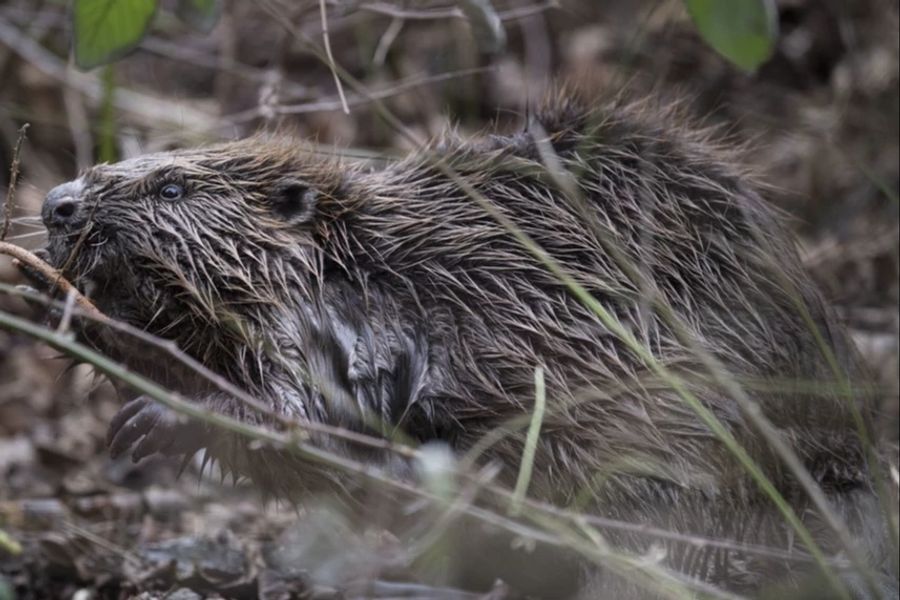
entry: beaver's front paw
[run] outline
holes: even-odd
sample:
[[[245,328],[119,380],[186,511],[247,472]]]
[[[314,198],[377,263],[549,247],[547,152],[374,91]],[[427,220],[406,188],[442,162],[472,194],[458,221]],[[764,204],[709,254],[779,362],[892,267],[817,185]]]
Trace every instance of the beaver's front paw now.
[[[192,455],[203,446],[203,426],[184,417],[166,407],[144,396],[140,396],[124,405],[111,421],[107,434],[107,441],[111,457],[116,458],[131,449],[132,460],[136,462],[154,453],[158,453],[168,456]]]

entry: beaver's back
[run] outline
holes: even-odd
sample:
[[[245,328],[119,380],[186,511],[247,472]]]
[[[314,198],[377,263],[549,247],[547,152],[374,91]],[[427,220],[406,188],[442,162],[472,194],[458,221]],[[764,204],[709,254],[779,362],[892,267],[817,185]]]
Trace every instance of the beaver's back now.
[[[362,289],[367,302],[348,312],[351,329],[363,330],[391,315],[392,323],[374,327],[372,347],[380,349],[378,327],[397,332],[382,339],[406,340],[386,355],[400,356],[410,385],[392,398],[391,420],[422,441],[445,440],[463,452],[496,429],[514,423],[512,431],[483,452],[504,465],[510,482],[519,470],[528,415],[533,405],[535,367],[546,369],[548,410],[542,425],[531,494],[566,505],[593,496],[595,509],[606,515],[708,537],[785,548],[795,534],[720,439],[660,373],[660,365],[677,378],[733,435],[819,537],[827,553],[840,549],[793,476],[747,416],[745,402],[756,403],[855,531],[870,527],[876,509],[861,442],[844,389],[860,389],[858,360],[821,296],[803,270],[793,242],[751,178],[732,163],[727,152],[703,135],[627,107],[593,111],[567,105],[546,110],[525,133],[478,142],[450,142],[439,150],[449,168],[435,166],[434,157],[415,156],[392,167],[351,180],[350,196],[367,198],[349,218],[331,224],[328,232],[339,274],[334,280],[343,297]],[[669,563],[703,579],[748,592],[775,576],[786,576],[779,561],[752,559],[733,551],[698,552],[677,544],[669,548]],[[636,352],[546,264],[549,258],[642,346]],[[540,247],[547,257],[526,247],[510,226]],[[881,555],[881,542],[868,540],[872,555]],[[837,372],[828,364],[827,351],[837,358]]]
[[[594,112],[566,106],[548,109],[528,132],[485,142],[448,144],[441,153],[456,175],[448,175],[420,155],[382,171],[351,178],[349,196],[362,199],[353,215],[329,224],[324,247],[338,265],[340,285],[380,296],[389,307],[379,306],[359,318],[373,323],[384,319],[374,311],[391,313],[422,340],[423,362],[434,362],[434,372],[423,374],[422,402],[402,403],[413,430],[450,432],[465,446],[508,417],[527,412],[533,401],[533,369],[545,366],[553,409],[544,425],[547,474],[582,484],[598,466],[612,464],[624,454],[669,465],[682,483],[734,468],[731,460],[696,414],[660,380],[655,366],[621,340],[547,265],[461,188],[456,176],[532,241],[628,330],[653,359],[687,380],[706,405],[746,443],[756,444],[736,399],[714,384],[696,349],[712,354],[733,377],[769,391],[746,390],[769,418],[790,432],[799,448],[835,447],[835,439],[848,445],[846,460],[856,465],[861,457],[846,402],[836,396],[836,384],[815,394],[798,393],[795,386],[774,383],[835,381],[812,327],[836,350],[843,373],[856,371],[855,359],[822,299],[802,269],[793,243],[748,176],[721,156],[728,155],[700,134],[661,125],[631,108]],[[513,466],[521,453],[520,440],[504,459]],[[548,487],[560,492],[559,478]],[[543,166],[558,161],[556,172]]]

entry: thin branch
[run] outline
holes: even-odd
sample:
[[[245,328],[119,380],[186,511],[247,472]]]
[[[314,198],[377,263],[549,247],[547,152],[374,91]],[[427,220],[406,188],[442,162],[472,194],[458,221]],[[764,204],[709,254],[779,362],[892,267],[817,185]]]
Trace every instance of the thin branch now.
[[[360,95],[347,101],[350,107],[354,107],[368,104],[395,96],[407,91],[421,86],[490,71],[494,67],[475,67],[429,76],[416,76],[407,78],[388,88],[373,91],[365,95]],[[339,100],[326,100],[296,104],[278,105],[272,107],[276,114],[302,114],[340,110],[344,107]],[[262,116],[262,110],[258,106],[222,117],[222,123],[241,123]],[[366,159],[375,158],[366,156]]]
[[[0,254],[6,254],[37,271],[49,281],[54,281],[56,286],[60,289],[62,293],[72,297],[75,304],[80,310],[89,315],[94,319],[101,322],[108,322],[109,318],[102,312],[58,271],[35,255],[21,247],[0,240]]]
[[[368,94],[350,100],[350,106],[356,106],[373,102],[377,100],[388,98],[417,87],[490,71],[493,67],[474,67],[435,75],[412,77],[402,81],[395,85],[385,89],[375,91]],[[331,110],[336,110],[340,107],[337,101],[322,101],[292,105],[284,105],[276,107],[276,111],[280,114],[298,114]]]
[[[337,72],[333,55],[331,48],[328,26],[327,12],[325,0],[319,0],[321,18],[323,42],[326,55],[328,60],[328,64],[331,70],[344,113],[349,115],[350,111],[346,99],[340,77]]]
[[[377,66],[383,66],[387,55],[390,49],[402,30],[405,23],[403,18],[394,17],[382,35],[378,43],[372,59],[373,64]]]
[[[19,174],[21,148],[25,138],[29,123],[25,123],[19,128],[17,140],[14,147],[10,170],[10,176],[6,198],[3,224],[0,230],[0,241],[5,240],[9,231],[12,216],[15,206],[14,202],[15,196],[16,186]]]
[[[424,20],[467,19],[462,10],[456,7],[452,7],[423,10],[404,9],[388,3],[367,3],[359,6],[360,10],[406,20]],[[501,21],[510,21],[525,18],[532,15],[559,8],[561,4],[556,0],[549,1],[534,5],[510,9],[505,11],[498,11],[497,15]]]

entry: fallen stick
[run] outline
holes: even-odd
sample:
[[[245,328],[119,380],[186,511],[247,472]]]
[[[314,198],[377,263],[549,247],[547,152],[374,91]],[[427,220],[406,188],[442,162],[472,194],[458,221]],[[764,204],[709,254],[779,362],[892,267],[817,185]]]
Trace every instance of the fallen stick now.
[[[0,254],[9,255],[19,262],[25,264],[41,274],[49,281],[54,282],[54,286],[58,287],[65,295],[72,295],[76,306],[83,312],[97,320],[104,321],[109,318],[97,308],[97,307],[54,268],[32,253],[11,243],[0,241]]]

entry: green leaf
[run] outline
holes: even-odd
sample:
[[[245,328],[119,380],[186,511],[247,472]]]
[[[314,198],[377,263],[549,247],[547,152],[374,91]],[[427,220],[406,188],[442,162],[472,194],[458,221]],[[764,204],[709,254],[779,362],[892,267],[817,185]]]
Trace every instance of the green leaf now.
[[[0,550],[5,552],[14,556],[21,554],[22,548],[18,541],[8,534],[4,530],[0,529]],[[1,579],[0,583],[2,583]]]
[[[132,50],[144,36],[154,16],[157,4],[156,0],[74,0],[73,13],[75,62],[81,69],[87,69],[114,61]]]
[[[177,16],[183,21],[192,27],[204,32],[209,32],[214,28],[221,14],[221,4],[219,0],[179,0],[176,10]]]
[[[774,0],[684,0],[687,10],[705,42],[725,58],[746,71],[754,71],[770,57],[775,47],[778,23]]]

